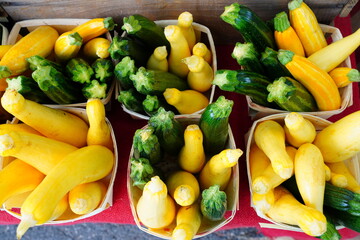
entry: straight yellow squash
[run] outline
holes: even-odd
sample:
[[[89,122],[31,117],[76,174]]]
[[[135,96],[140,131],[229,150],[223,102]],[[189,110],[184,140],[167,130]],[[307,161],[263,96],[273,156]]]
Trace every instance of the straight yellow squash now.
[[[190,206],[185,207],[181,207],[178,211],[176,217],[176,226],[172,233],[172,240],[192,240],[198,231],[200,227],[202,218],[202,215],[200,209],[199,203],[195,203]]]
[[[5,54],[13,45],[0,45],[0,61]]]
[[[322,31],[315,15],[311,8],[302,0],[293,0],[288,3],[290,23],[296,32],[304,48],[306,56],[309,56],[315,52],[327,46],[327,43],[324,35]]]
[[[337,67],[335,68],[329,72],[329,74],[336,84],[338,88],[341,88],[346,86],[354,82],[360,82],[360,74],[358,70],[354,68],[346,67]]]
[[[78,32],[81,37],[82,37],[83,41],[83,43],[85,43],[94,38],[102,35],[109,31],[112,31],[116,25],[112,17],[108,17],[106,18],[95,18],[88,21],[75,27],[75,28],[70,31],[73,32]]]
[[[114,163],[114,155],[110,150],[102,146],[94,145],[81,148],[68,155],[48,173],[44,179],[39,185],[28,197],[23,204],[21,210],[21,221],[17,229],[17,236],[19,240],[30,227],[41,224],[43,224],[50,220],[53,212],[57,205],[66,194],[77,185],[90,182],[96,181],[105,177],[110,173]]]
[[[360,151],[360,110],[355,112],[351,113],[326,127],[318,133],[313,143],[319,148],[323,156],[325,162],[328,163],[340,162],[352,157]]]
[[[96,37],[87,42],[84,46],[83,50],[84,56],[85,56],[91,59],[102,58],[104,59],[109,57],[110,55],[109,51],[108,50],[110,46],[111,42],[111,41],[105,38],[101,37]]]
[[[24,98],[21,94],[14,90],[7,89],[1,99],[1,103],[4,109],[20,120],[33,128],[45,136],[56,140],[71,144],[77,147],[81,147],[85,146],[89,127],[87,123],[82,119],[75,115],[59,109],[49,107]]]
[[[0,206],[2,206],[5,201],[14,196],[30,191],[34,190],[41,182],[45,176],[45,175],[33,167],[23,161],[19,159],[16,159],[10,163],[4,168],[0,172]]]
[[[279,50],[278,57],[279,61],[288,69],[295,79],[299,81],[314,97],[320,111],[329,111],[339,109],[341,105],[341,99],[339,91],[335,83],[327,72],[323,70],[306,58],[295,54],[288,50]]]
[[[25,36],[16,43],[8,50],[2,58],[0,62],[0,78],[8,77],[12,75],[16,75],[25,72],[29,68],[29,64],[25,59],[34,55],[38,55],[43,57],[47,57],[53,50],[55,42],[59,35],[55,28],[48,26],[40,26]]]

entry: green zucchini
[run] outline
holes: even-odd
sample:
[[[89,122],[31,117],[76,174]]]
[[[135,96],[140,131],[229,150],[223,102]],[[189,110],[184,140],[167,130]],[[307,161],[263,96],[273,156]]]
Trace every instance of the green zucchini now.
[[[259,59],[259,55],[252,42],[244,43],[237,42],[235,46],[231,55],[243,69],[250,71],[256,72],[260,74],[264,74],[265,73],[264,68],[261,63]]]
[[[157,137],[154,132],[154,128],[150,126],[147,127],[143,129],[140,129],[136,130],[133,139],[133,148],[134,150],[133,157],[138,158],[146,158],[151,162],[149,163],[154,164],[160,161],[162,157],[162,151]]]
[[[260,61],[263,65],[267,76],[272,80],[274,80],[280,77],[289,77],[293,78],[292,74],[289,71],[283,64],[281,64],[277,57],[277,51],[267,47],[264,52],[261,53]]]
[[[209,189],[204,189],[201,194],[202,198],[200,203],[200,207],[202,215],[207,219],[211,221],[215,221],[222,220],[225,214],[227,207],[227,196],[225,192],[220,190],[220,186],[218,185],[214,185],[207,188]]]
[[[336,222],[336,224],[338,224],[357,232],[360,233],[360,217],[352,215],[350,213],[338,210],[333,208],[328,207],[324,209],[324,211],[326,214],[331,216]]]
[[[131,79],[130,80],[130,75],[136,73],[137,69],[135,65],[135,62],[130,56],[126,56],[119,62],[115,65],[114,73],[115,77],[119,82],[122,89],[123,90],[127,90],[133,87],[133,83]]]
[[[287,77],[280,77],[280,78],[269,84],[267,88],[269,92],[267,99],[270,102],[274,102],[283,109],[287,111],[298,112],[312,112],[318,110],[316,102],[314,98],[308,90],[299,82],[291,78]]]
[[[143,113],[142,102],[145,97],[145,96],[136,91],[134,88],[129,88],[131,89],[120,91],[119,95],[117,99],[120,102],[129,110],[140,113]]]
[[[75,82],[81,83],[82,84],[86,84],[84,83],[90,84],[93,74],[94,76],[94,71],[90,65],[85,59],[78,57],[77,58],[73,58],[68,61],[65,68],[67,76]]]
[[[249,96],[252,100],[254,102],[265,107],[278,108],[276,104],[267,101],[268,94],[267,87],[271,82],[266,76],[254,72],[243,70],[229,70],[217,70],[214,77],[212,84],[218,86],[221,90],[233,92]]]
[[[224,96],[220,96],[216,101],[212,103],[207,106],[202,114],[199,122],[199,126],[203,134],[203,143],[206,153],[213,155],[217,154],[225,148],[226,141],[228,140],[229,123],[229,119],[232,109],[234,102],[225,98]]]
[[[32,77],[38,84],[40,88],[50,99],[56,103],[61,104],[67,104],[84,102],[85,99],[81,91],[83,85],[78,85],[78,83],[72,81],[63,74],[55,69],[54,67],[50,66],[40,66],[32,73]]]
[[[164,108],[160,107],[158,111],[155,115],[151,116],[148,122],[150,126],[152,126],[155,130],[155,135],[157,136],[161,146],[163,150],[171,155],[177,155],[181,149],[184,145],[184,128],[178,120],[174,118],[174,113],[170,111],[166,111]]]
[[[167,103],[165,99],[161,96],[151,95],[146,95],[146,98],[143,100],[142,105],[144,110],[149,116],[153,116],[157,112],[160,107],[163,107],[164,109],[169,111],[169,110],[175,113],[178,113],[175,107]]]
[[[186,80],[182,79],[174,74],[169,72],[153,70],[146,69],[145,67],[140,67],[135,74],[130,75],[130,79],[132,80],[135,87],[137,91],[145,95],[162,95],[164,91],[168,88],[176,88],[181,91],[188,89],[188,86]]]
[[[164,28],[158,25],[153,21],[142,15],[138,14],[134,14],[123,18],[123,23],[122,30],[126,31],[128,35],[133,35],[142,41],[147,46],[153,50],[159,46],[165,46],[170,53],[170,44],[166,38],[164,32]]]
[[[64,70],[62,66],[59,64],[53,61],[47,59],[41,56],[37,55],[34,55],[30,57],[25,60],[29,63],[29,68],[33,71],[34,71],[40,66],[51,66],[55,68],[57,70],[61,72]]]
[[[11,78],[7,78],[6,81],[8,85],[7,89],[13,89],[20,93],[26,99],[34,101],[40,103],[50,103],[52,102],[47,96],[39,87],[39,86],[36,81],[35,82],[32,78],[21,75],[16,77]]]
[[[147,61],[150,56],[152,53],[149,48],[145,46],[140,42],[133,38],[131,38],[127,36],[121,37],[119,36],[115,36],[112,41],[109,48],[110,57],[114,60],[120,60],[124,57],[128,56],[135,61],[135,65],[138,67],[142,66],[146,66]]]
[[[340,234],[336,228],[335,223],[337,222],[328,214],[324,213],[326,217],[327,223],[327,225],[326,232],[321,235],[322,236],[316,237],[323,240],[339,240],[341,239],[341,235]]]
[[[267,46],[276,50],[276,45],[274,37],[273,32],[266,22],[261,19],[256,13],[249,8],[236,2],[230,5],[226,6],[224,12],[220,16],[221,19],[239,31],[243,38],[245,42],[249,42],[253,43],[258,52],[263,52]]]
[[[156,168],[152,166],[149,160],[145,158],[136,158],[132,157],[130,160],[131,165],[130,168],[130,177],[133,182],[133,186],[135,186],[139,188],[139,189],[143,189],[146,183],[151,180],[152,177],[159,175],[160,171]]]

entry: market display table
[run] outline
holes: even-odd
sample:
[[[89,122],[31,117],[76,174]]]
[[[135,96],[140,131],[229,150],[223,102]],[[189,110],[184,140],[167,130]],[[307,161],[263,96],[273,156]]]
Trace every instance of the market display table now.
[[[87,222],[98,223],[135,224],[130,208],[129,199],[126,184],[127,182],[126,175],[133,134],[138,129],[147,124],[146,120],[136,120],[122,110],[120,103],[113,99],[110,106],[107,116],[111,123],[115,133],[118,149],[118,166],[117,175],[114,186],[113,201],[113,206],[102,212],[101,213],[87,219],[74,222],[72,224]],[[239,162],[240,176],[239,208],[233,220],[221,229],[228,229],[248,227],[257,227],[263,234],[271,237],[280,236],[291,236],[297,239],[317,239],[308,236],[303,233],[265,228],[260,229],[259,222],[268,222],[259,217],[250,205],[250,195],[247,175],[246,170],[246,158],[244,153]],[[248,113],[248,108],[245,96],[233,93],[220,91],[217,87],[215,94],[215,101],[220,94],[234,101],[233,110],[230,117],[230,122],[237,148],[239,148],[245,151],[245,135],[250,128],[253,121]],[[239,67],[235,61],[231,56],[233,46],[218,46],[216,48],[218,65],[218,69],[238,69]],[[333,116],[329,120],[334,121],[354,111],[360,110],[360,105],[359,88],[358,84],[353,84],[353,105],[340,114]],[[350,18],[335,18],[335,26],[339,27],[344,37],[348,35],[353,31],[351,29]],[[5,212],[0,212],[0,224],[18,224],[19,220],[11,216]],[[349,239],[360,235],[353,231],[345,228],[340,230],[343,239]],[[356,66],[354,56],[352,56],[352,66]]]

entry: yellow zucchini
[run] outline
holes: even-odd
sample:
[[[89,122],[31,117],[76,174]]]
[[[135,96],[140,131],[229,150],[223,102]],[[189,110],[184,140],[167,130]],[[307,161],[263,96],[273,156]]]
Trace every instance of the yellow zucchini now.
[[[347,185],[345,188],[354,192],[359,193],[360,193],[360,185],[352,174],[349,169],[343,161],[339,161],[341,162],[327,163],[325,164],[330,168],[332,173],[334,173],[342,175],[346,177],[347,181]]]
[[[340,64],[358,48],[360,44],[360,28],[353,33],[337,41],[333,42],[327,46],[308,57],[308,60],[315,64],[324,71],[329,72]]]
[[[360,123],[360,110],[355,112],[351,113],[344,117],[331,124],[320,131],[315,138],[314,143],[321,151],[323,156],[326,163],[339,162],[348,159],[352,157],[360,151]]]
[[[169,225],[174,221],[176,213],[175,205],[174,200],[169,196],[167,188],[164,182],[157,176],[154,176],[145,186],[142,195],[139,200],[136,206],[136,211],[138,216],[141,223],[150,228],[158,229],[165,227]]]
[[[179,164],[182,169],[191,173],[196,173],[200,172],[204,165],[206,160],[205,153],[203,145],[203,135],[201,130],[197,124],[191,124],[186,127],[184,134],[184,145],[180,151],[178,158]]]
[[[186,39],[190,50],[194,48],[193,47],[196,43],[196,37],[195,32],[192,25],[193,21],[193,16],[190,12],[184,11],[186,12],[182,12],[178,17],[178,22],[177,26],[179,26],[182,32]]]
[[[289,70],[293,77],[301,83],[314,97],[320,111],[329,111],[339,109],[341,105],[341,99],[339,91],[335,83],[327,72],[323,70],[319,67],[306,58],[295,54],[293,52],[286,50],[279,50],[278,57],[279,61]]]
[[[305,143],[299,147],[295,156],[294,167],[295,176],[298,188],[305,205],[316,209],[321,212],[323,212],[324,195],[325,187],[325,175],[323,158],[321,153],[319,149],[314,145],[310,143]]]
[[[327,43],[323,32],[322,31],[315,15],[311,8],[302,0],[293,0],[288,3],[289,12],[289,16],[291,25],[295,30],[297,34],[300,39],[305,51],[307,57],[315,52],[327,46]]]
[[[211,88],[213,79],[214,79],[214,73],[212,67],[201,57],[194,55],[190,57],[184,58],[183,61],[188,67],[189,68],[189,72],[187,76],[187,81],[190,88],[197,91],[201,92],[205,92],[209,90]]]
[[[277,186],[274,191],[275,198],[275,202],[267,213],[268,216],[274,221],[298,226],[307,234],[311,236],[319,236],[323,234],[326,230],[326,218],[323,213],[313,208],[304,205],[297,201],[293,195],[287,190],[281,186]]]
[[[7,89],[1,99],[1,103],[4,109],[20,120],[38,131],[45,136],[60,141],[71,144],[77,147],[81,147],[86,145],[86,140],[89,127],[85,121],[75,115],[59,109],[49,107],[24,98],[21,94],[14,90]]]
[[[208,98],[203,94],[195,90],[185,90],[181,91],[175,88],[167,88],[164,92],[163,94],[167,103],[173,106],[178,110],[180,114],[191,114],[201,110],[208,106],[209,102]]]
[[[147,69],[164,71],[168,71],[169,66],[167,58],[168,54],[166,47],[167,46],[160,46],[156,48],[155,48],[153,53],[152,54],[149,58],[147,62]]]
[[[258,124],[254,132],[254,139],[257,145],[269,158],[274,171],[278,174],[281,178],[286,179],[290,178],[293,174],[293,160],[289,155],[286,150],[285,143],[285,133],[281,125],[275,121],[271,120],[267,120]]]
[[[71,31],[63,33],[59,36],[55,43],[54,50],[57,60],[62,61],[67,61],[75,57],[78,53],[82,45],[82,37],[76,32],[69,32]]]
[[[204,58],[204,59],[207,63],[212,64],[212,54],[211,52],[205,44],[201,42],[197,42],[194,46],[192,50],[192,54],[200,57]]]
[[[189,71],[188,67],[182,62],[182,59],[191,56],[191,52],[188,44],[186,39],[181,30],[178,26],[174,25],[169,25],[165,27],[164,32],[166,39],[169,41],[171,48],[168,59],[169,67],[169,71],[182,78],[186,77]]]
[[[341,88],[346,86],[354,82],[360,82],[360,75],[359,70],[348,67],[337,67],[335,68],[329,72],[329,74],[336,84],[338,88]]]
[[[89,127],[87,135],[87,145],[101,145],[113,150],[113,144],[111,136],[111,131],[109,126],[106,122],[106,116],[105,107],[102,101],[96,98],[91,98],[93,99],[88,99],[86,106],[86,111],[89,121]]]
[[[43,57],[47,57],[53,50],[55,42],[59,35],[55,28],[48,26],[40,26],[25,36],[16,43],[5,54],[2,58],[0,62],[0,78],[3,78],[23,73],[29,68],[29,64],[25,59],[34,55],[38,55]]]
[[[39,185],[28,197],[23,204],[21,210],[21,221],[17,228],[17,236],[19,240],[30,227],[41,224],[43,224],[50,220],[53,212],[56,206],[67,193],[77,185],[84,183],[96,181],[103,178],[109,174],[114,164],[114,156],[112,152],[105,147],[97,145],[92,145],[81,148],[68,155],[51,170]]]
[[[5,133],[9,131],[17,131],[30,133],[34,134],[41,135],[39,132],[28,125],[24,123],[13,124],[9,123],[3,123],[5,124],[0,124],[0,132],[1,134]]]
[[[20,194],[31,191],[37,187],[43,179],[45,175],[33,167],[23,161],[19,159],[16,159],[10,163],[0,171],[0,206],[2,206],[5,201],[14,196]]]
[[[10,132],[0,135],[0,156],[10,156],[18,158],[42,172],[42,173],[47,174],[67,155],[77,150],[78,148],[72,145],[56,140],[52,139],[42,136],[34,134],[23,132],[10,131]]]
[[[201,171],[199,177],[200,189],[207,189],[214,185],[219,185],[221,190],[225,189],[230,179],[232,172],[232,167],[236,165],[239,159],[243,152],[239,149],[226,149],[215,155],[206,163],[204,167]]]
[[[109,17],[105,18],[95,18],[88,21],[75,27],[75,28],[70,31],[73,32],[78,32],[83,39],[83,43],[85,43],[92,39],[100,36],[114,29],[115,25],[112,17]]]
[[[101,37],[96,37],[87,42],[84,46],[83,49],[84,56],[85,56],[91,59],[102,58],[104,59],[109,57],[110,55],[109,51],[108,50],[110,46],[111,42],[111,41],[105,38]]]
[[[91,212],[97,208],[103,200],[106,193],[107,189],[106,185],[99,180],[94,182],[84,183],[77,186],[70,190],[68,198],[70,209],[75,213],[80,215],[87,214]]]
[[[176,217],[176,226],[172,233],[172,240],[190,240],[194,238],[200,227],[202,217],[199,204],[195,203],[190,206],[182,207],[178,210]]]
[[[182,206],[189,206],[193,204],[198,198],[200,193],[200,189],[198,181],[195,176],[188,172],[184,171],[176,171],[170,175],[166,181],[166,185],[168,189],[169,194],[171,195],[178,205]]]
[[[284,120],[285,123],[284,128],[286,140],[289,143],[293,146],[299,148],[302,144],[307,143],[312,143],[316,136],[316,131],[315,127],[310,121],[306,119],[300,114],[296,112],[292,112],[288,114],[287,114]]]

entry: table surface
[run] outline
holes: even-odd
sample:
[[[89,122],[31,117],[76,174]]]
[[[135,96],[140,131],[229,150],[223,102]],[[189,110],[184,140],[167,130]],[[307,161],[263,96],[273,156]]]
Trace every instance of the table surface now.
[[[70,224],[86,222],[100,223],[135,224],[130,208],[126,185],[126,174],[129,155],[132,143],[132,138],[135,131],[148,123],[144,120],[135,120],[129,115],[123,111],[120,104],[116,100],[112,100],[111,105],[111,109],[107,112],[107,116],[111,123],[115,133],[118,149],[118,168],[113,191],[113,206],[112,206],[100,213],[87,219],[76,221]],[[250,195],[246,170],[246,159],[244,154],[240,159],[239,163],[240,177],[239,208],[233,220],[221,229],[228,229],[246,227],[257,227],[266,235],[271,237],[280,236],[291,236],[297,239],[316,239],[303,233],[281,230],[265,228],[260,229],[259,222],[268,222],[257,216],[253,208],[250,207]],[[249,116],[248,112],[248,108],[245,96],[239,94],[221,91],[217,88],[215,92],[215,99],[220,95],[224,95],[226,98],[234,101],[233,110],[230,117],[230,124],[233,132],[236,145],[240,149],[245,150],[245,140],[244,136],[251,126],[253,121]],[[218,46],[216,48],[218,59],[218,69],[239,69],[238,65],[230,56],[233,46]],[[353,84],[353,105],[348,108],[343,112],[328,119],[334,121],[354,111],[360,110],[360,105],[359,88],[358,84]],[[343,36],[349,35],[352,31],[349,22],[352,21],[348,18],[335,18],[335,25],[341,29]],[[18,224],[19,220],[11,216],[5,212],[0,212],[0,224]],[[345,228],[340,230],[343,239],[349,239],[360,235],[351,230]],[[351,55],[352,66],[356,66],[354,56]]]

